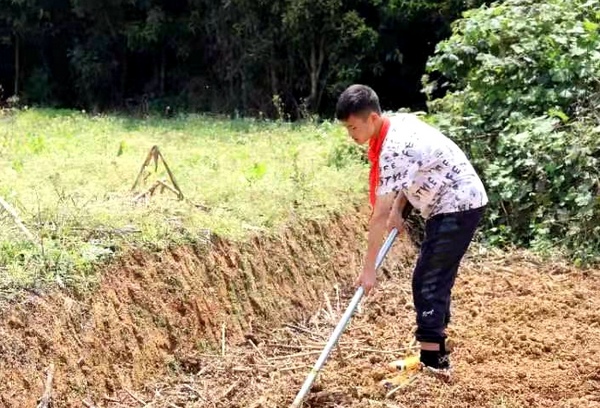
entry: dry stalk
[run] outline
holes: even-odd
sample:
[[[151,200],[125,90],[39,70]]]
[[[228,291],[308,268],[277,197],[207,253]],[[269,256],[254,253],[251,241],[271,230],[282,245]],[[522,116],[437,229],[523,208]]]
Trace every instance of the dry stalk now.
[[[225,333],[225,323],[222,323],[221,338],[221,356],[224,357],[225,355],[225,348],[226,348],[225,344],[226,340]]]
[[[329,297],[325,291],[324,295],[326,304],[329,314],[329,316],[330,320],[334,320],[336,317],[336,315],[333,310]]]
[[[395,393],[403,388],[404,388],[413,383],[417,378],[416,376],[412,378],[407,382],[407,383],[399,385],[390,391],[386,394],[386,398],[388,398],[395,394]]]
[[[125,387],[125,391],[135,400],[141,404],[143,405],[141,406],[145,406],[148,404],[145,402],[140,398],[134,394],[133,393],[133,392],[126,388]]]
[[[0,206],[10,215],[13,220],[15,224],[25,237],[30,241],[35,244],[37,244],[37,241],[33,234],[27,229],[16,211],[12,206],[1,197],[0,198]]]
[[[106,401],[118,403],[121,403],[121,400],[119,399],[114,398],[104,394],[103,399]]]
[[[267,357],[262,352],[252,340],[249,340],[250,343],[253,348],[255,349],[262,359],[264,361],[269,365],[272,365],[272,363],[268,361]]]
[[[323,336],[313,331],[306,329],[308,328],[301,327],[297,325],[291,324],[286,324],[285,326],[292,329],[305,333],[317,338],[322,338]]]
[[[47,374],[47,378],[45,383],[45,387],[43,395],[37,407],[38,408],[48,408],[51,401],[52,387],[52,383],[55,372],[55,365],[51,364],[48,370]]]
[[[313,350],[315,351],[311,351],[302,353],[290,354],[292,355],[278,356],[269,358],[270,361],[273,361],[282,360],[300,357],[310,356],[321,353],[321,350]]]
[[[188,384],[184,384],[183,387],[191,391],[195,394],[196,394],[198,398],[205,402],[208,402],[201,394],[200,392]]]
[[[82,402],[83,405],[88,408],[95,408],[95,405],[91,402],[86,399],[83,399]]]
[[[223,399],[227,397],[236,387],[240,384],[241,380],[238,380],[227,389],[221,397],[221,399]]]

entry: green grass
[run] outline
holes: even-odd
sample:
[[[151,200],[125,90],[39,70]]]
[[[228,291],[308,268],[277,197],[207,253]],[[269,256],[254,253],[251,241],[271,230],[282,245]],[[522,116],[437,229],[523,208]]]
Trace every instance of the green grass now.
[[[0,288],[6,293],[17,288],[55,284],[81,289],[97,281],[94,265],[105,260],[125,245],[134,245],[152,249],[198,240],[212,233],[236,240],[245,238],[248,233],[273,231],[282,225],[299,222],[303,219],[322,217],[335,210],[343,210],[365,198],[367,166],[359,160],[360,151],[351,144],[342,128],[333,123],[293,125],[284,123],[218,119],[199,116],[187,116],[174,119],[153,118],[142,120],[111,116],[92,117],[75,111],[29,110],[0,117],[0,195],[16,208],[26,225],[40,240],[40,246],[25,241],[6,214],[0,214]],[[169,191],[154,195],[148,204],[134,204],[133,197],[145,188],[130,191],[144,160],[153,145],[158,145],[186,199],[181,202]],[[157,178],[168,178],[160,163],[157,174],[150,167],[146,188]],[[195,207],[192,203],[208,206],[208,212]]]

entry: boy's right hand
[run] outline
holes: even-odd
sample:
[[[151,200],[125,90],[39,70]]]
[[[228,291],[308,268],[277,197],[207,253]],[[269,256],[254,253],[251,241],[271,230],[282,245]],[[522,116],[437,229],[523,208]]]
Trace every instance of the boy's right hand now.
[[[387,230],[390,231],[394,228],[396,228],[397,229],[399,234],[404,230],[405,226],[405,221],[402,216],[400,212],[392,211],[391,211],[387,220],[386,227],[387,225]]]

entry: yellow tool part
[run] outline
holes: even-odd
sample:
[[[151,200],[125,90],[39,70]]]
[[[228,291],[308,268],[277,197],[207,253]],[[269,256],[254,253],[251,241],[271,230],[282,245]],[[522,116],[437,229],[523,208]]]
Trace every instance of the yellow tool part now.
[[[421,365],[419,356],[411,356],[401,360],[397,360],[389,364],[389,368],[399,371],[417,371],[421,369]]]

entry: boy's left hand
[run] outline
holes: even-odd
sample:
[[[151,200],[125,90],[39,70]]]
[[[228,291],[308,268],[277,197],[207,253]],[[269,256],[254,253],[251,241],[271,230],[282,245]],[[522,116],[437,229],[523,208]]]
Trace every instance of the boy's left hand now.
[[[357,278],[355,282],[356,287],[362,286],[364,289],[367,296],[376,285],[376,270],[372,267],[364,267],[362,272]]]
[[[402,233],[405,227],[405,221],[401,215],[400,212],[391,211],[387,220],[387,224],[386,224],[388,232],[395,228],[397,229],[399,234]]]

